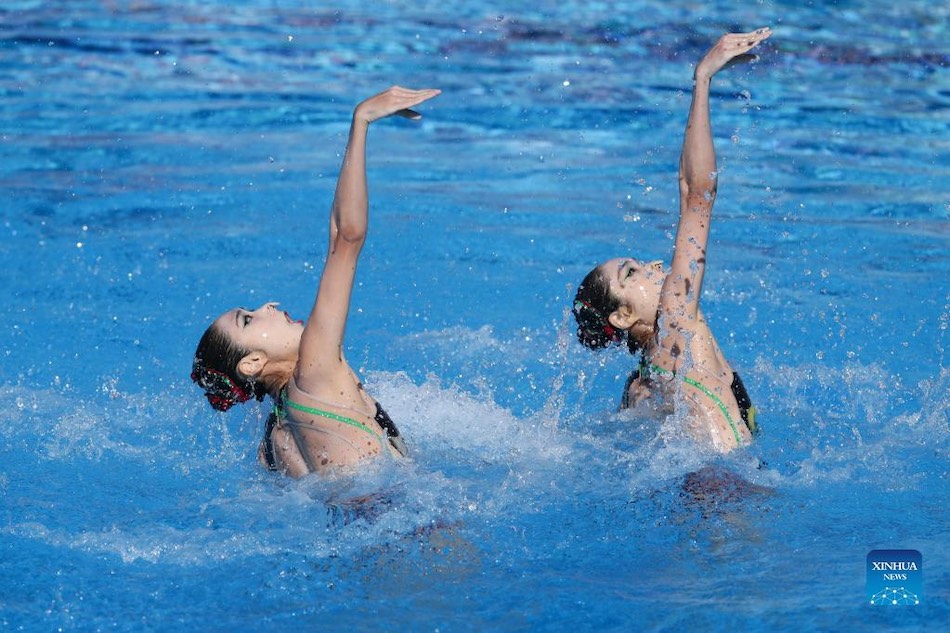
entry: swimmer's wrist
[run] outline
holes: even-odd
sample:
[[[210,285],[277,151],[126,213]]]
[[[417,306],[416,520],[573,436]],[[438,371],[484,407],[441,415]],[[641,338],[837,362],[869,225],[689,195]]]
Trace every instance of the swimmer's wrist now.
[[[367,111],[365,103],[361,103],[354,108],[352,118],[352,123],[354,126],[358,124],[362,125],[364,128],[368,127],[373,120],[372,113]]]
[[[351,122],[351,133],[366,134],[370,125],[371,121],[364,117],[359,116],[354,112]]]
[[[704,83],[709,84],[711,81],[713,74],[703,69],[699,66],[697,66],[693,74],[693,80],[694,84]]]

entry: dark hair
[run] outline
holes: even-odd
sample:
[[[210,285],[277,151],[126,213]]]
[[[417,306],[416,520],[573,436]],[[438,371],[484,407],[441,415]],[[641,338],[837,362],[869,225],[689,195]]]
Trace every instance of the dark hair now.
[[[235,404],[244,402],[252,398],[262,401],[266,391],[263,385],[241,374],[237,368],[238,362],[250,352],[238,346],[213,323],[205,332],[200,340],[195,352],[191,379],[205,390],[205,395],[212,407],[220,411],[226,411]]]
[[[605,348],[613,344],[619,344],[625,340],[631,353],[639,352],[640,345],[624,331],[613,326],[607,317],[620,307],[620,300],[611,294],[608,280],[599,266],[589,272],[579,286],[575,296],[572,311],[578,325],[577,336],[580,343],[590,349],[596,350]]]

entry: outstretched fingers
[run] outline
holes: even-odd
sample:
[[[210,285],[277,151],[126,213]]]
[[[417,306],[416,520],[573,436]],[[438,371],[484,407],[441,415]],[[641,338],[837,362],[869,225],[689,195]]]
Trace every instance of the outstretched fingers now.
[[[727,49],[734,50],[739,54],[745,53],[753,48],[763,41],[771,36],[772,32],[769,27],[764,27],[754,31],[747,33],[727,34],[723,36],[724,43]]]
[[[768,26],[746,33],[731,33],[723,35],[709,51],[697,67],[696,72],[697,79],[703,76],[710,77],[723,68],[756,59],[754,55],[749,54],[750,51],[772,35],[772,31]]]
[[[394,114],[408,118],[415,119],[421,118],[421,115],[411,108],[439,95],[442,90],[434,89],[410,89],[398,86],[393,86],[388,89],[363,101],[356,108],[355,117],[368,123]]]

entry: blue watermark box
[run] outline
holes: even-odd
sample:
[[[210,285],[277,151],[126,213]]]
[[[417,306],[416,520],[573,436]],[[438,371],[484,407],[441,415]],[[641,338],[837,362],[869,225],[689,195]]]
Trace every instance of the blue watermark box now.
[[[918,550],[872,550],[867,556],[867,598],[871,606],[914,606],[921,604],[922,590],[922,556]]]

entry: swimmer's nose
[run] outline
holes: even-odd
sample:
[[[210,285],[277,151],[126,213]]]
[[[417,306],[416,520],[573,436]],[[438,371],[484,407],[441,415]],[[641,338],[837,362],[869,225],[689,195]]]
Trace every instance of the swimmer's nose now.
[[[256,312],[271,310],[276,310],[279,303],[275,302],[266,302],[257,309]]]

